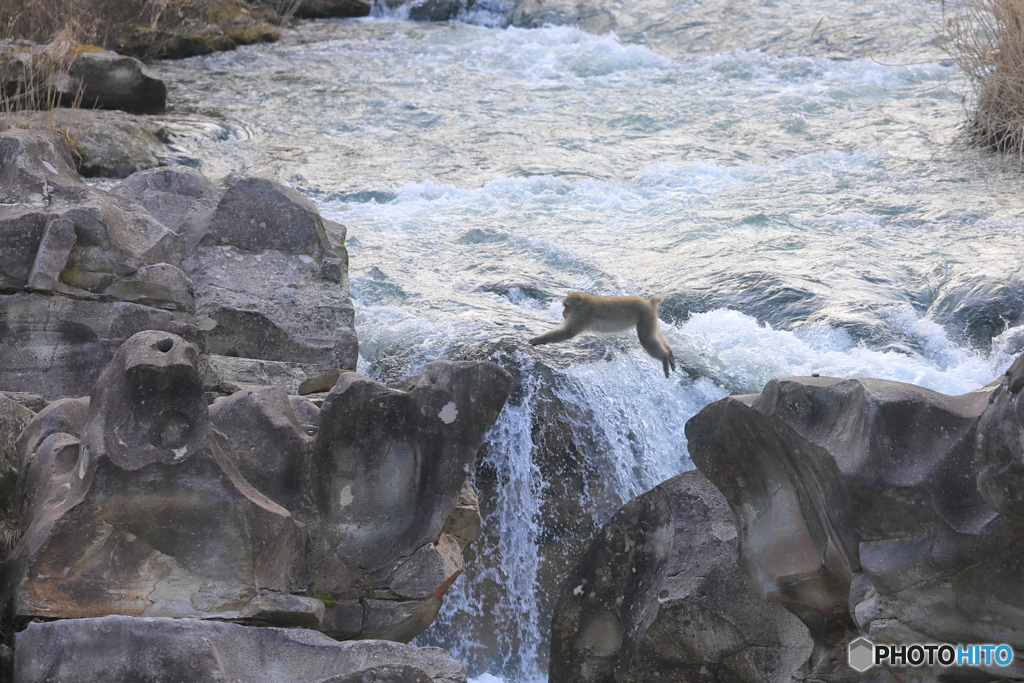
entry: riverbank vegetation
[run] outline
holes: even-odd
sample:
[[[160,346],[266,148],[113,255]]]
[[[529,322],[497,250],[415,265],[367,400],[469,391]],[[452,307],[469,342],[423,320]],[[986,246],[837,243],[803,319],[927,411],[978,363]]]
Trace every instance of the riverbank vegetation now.
[[[1015,156],[1024,165],[1024,0],[970,0],[954,5],[944,3],[945,16],[946,48],[950,55],[966,74],[972,84],[972,94],[966,129],[969,139],[976,144]]]
[[[0,4],[0,30],[4,39],[23,40],[47,46],[50,57],[89,47],[114,50],[122,54],[144,58],[182,57],[233,48],[237,45],[276,40],[279,36],[279,27],[289,20],[300,0],[265,0],[258,2],[243,0],[3,0]]]

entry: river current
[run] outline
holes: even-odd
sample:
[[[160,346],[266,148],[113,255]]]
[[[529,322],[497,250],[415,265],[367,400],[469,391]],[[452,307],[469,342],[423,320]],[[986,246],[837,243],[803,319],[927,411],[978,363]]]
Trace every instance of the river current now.
[[[992,381],[1024,347],[1022,268],[1024,188],[1016,166],[961,142],[967,84],[936,38],[942,16],[928,4],[907,9],[881,2],[756,2],[647,0],[566,15],[535,2],[466,10],[459,21],[431,24],[404,22],[401,10],[367,19],[312,22],[288,31],[281,42],[155,66],[169,82],[176,142],[212,178],[233,171],[272,177],[311,198],[326,217],[345,224],[362,372],[384,382],[402,378],[434,359],[492,358],[515,374],[518,388],[493,429],[474,473],[486,528],[436,622],[416,643],[442,645],[467,662],[478,683],[546,681],[547,635],[559,581],[603,523],[621,503],[689,467],[683,424],[707,403],[733,393],[758,392],[771,377],[812,374],[895,379],[958,395]],[[560,321],[560,298],[573,289],[606,295],[665,295],[661,318],[681,369],[668,380],[630,335],[585,337],[533,350],[526,341]]]

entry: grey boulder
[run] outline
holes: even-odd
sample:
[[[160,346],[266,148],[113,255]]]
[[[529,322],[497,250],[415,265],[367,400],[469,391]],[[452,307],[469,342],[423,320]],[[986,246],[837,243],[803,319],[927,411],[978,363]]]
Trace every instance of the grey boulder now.
[[[168,92],[165,83],[151,74],[138,59],[119,55],[114,52],[105,50],[81,51],[74,60],[68,73],[55,76],[51,85],[64,106],[79,106],[87,108],[117,109],[140,114],[155,113],[165,110]]]
[[[695,470],[674,477],[627,503],[608,521],[562,586],[553,619],[549,679],[563,683],[638,683],[655,680],[682,681],[742,681],[746,683],[788,682],[810,653],[813,644],[805,626],[782,607],[766,603],[737,565],[737,535],[729,506],[713,485]]]
[[[359,348],[354,329],[354,311],[348,291],[347,256],[343,246],[333,246],[327,237],[323,220],[312,203],[294,191],[268,180],[241,176],[226,177],[211,211],[209,190],[185,171],[177,171],[179,183],[163,182],[159,195],[153,186],[154,175],[147,180],[146,204],[152,206],[159,201],[168,207],[164,215],[173,215],[189,244],[198,244],[184,265],[196,289],[198,321],[212,355],[208,383],[233,390],[256,382],[278,384],[293,394],[303,380],[335,369],[354,370]],[[171,193],[183,196],[179,206],[171,210]],[[343,225],[334,230],[344,238]],[[125,187],[136,179],[128,178]]]

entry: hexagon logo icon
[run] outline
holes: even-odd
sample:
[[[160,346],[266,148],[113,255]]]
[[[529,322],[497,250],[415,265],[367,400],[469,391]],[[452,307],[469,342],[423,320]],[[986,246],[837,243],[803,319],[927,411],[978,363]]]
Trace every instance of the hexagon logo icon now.
[[[863,637],[859,637],[850,643],[848,647],[848,660],[851,667],[859,672],[863,672],[873,666],[874,652],[874,646],[872,642]]]

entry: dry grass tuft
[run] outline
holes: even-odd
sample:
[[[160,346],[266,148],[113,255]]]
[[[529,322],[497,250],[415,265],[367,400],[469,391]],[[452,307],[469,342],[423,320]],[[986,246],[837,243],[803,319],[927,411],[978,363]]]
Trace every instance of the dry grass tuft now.
[[[296,0],[261,0],[257,2],[246,0],[0,0],[0,35],[27,40],[40,44],[49,44],[60,35],[76,46],[93,46],[143,58],[180,57],[232,48],[239,44],[276,39],[279,35],[276,27],[288,19],[278,11],[293,12]]]
[[[967,125],[968,136],[975,144],[1016,156],[1024,166],[1024,0],[967,0],[954,6],[943,1],[946,38],[945,49],[967,75],[973,86],[973,105]]]

